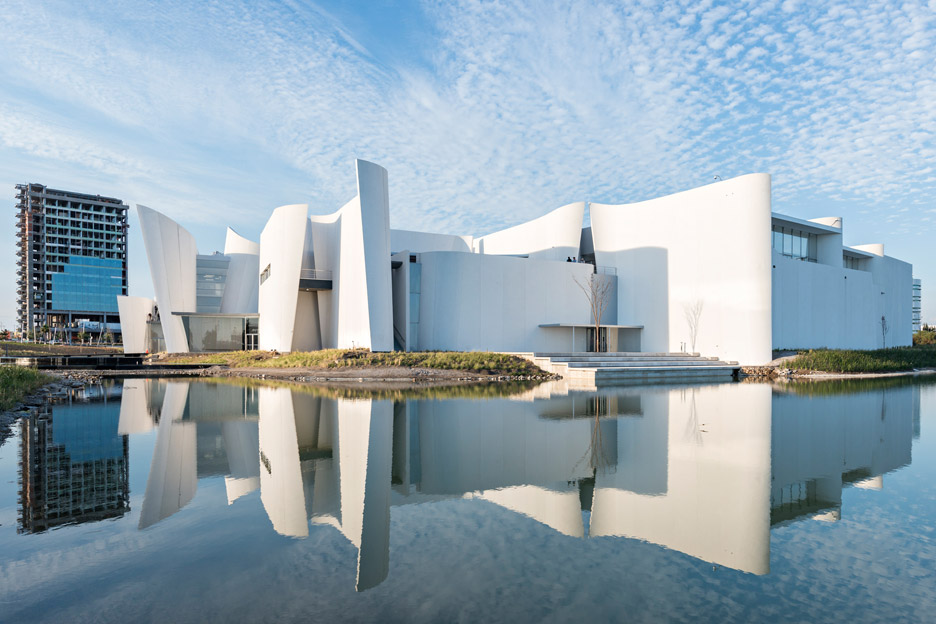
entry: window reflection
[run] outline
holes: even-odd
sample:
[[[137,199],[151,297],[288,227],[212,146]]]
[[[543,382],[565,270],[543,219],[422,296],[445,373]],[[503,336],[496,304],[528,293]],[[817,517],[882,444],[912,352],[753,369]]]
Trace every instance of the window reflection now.
[[[817,235],[800,230],[775,225],[772,229],[772,248],[784,256],[813,263],[817,262]]]

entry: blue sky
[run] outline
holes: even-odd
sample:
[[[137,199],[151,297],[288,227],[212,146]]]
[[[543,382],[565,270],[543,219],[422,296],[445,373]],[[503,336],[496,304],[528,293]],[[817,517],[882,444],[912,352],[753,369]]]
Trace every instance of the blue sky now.
[[[202,253],[222,248],[225,224],[254,239],[276,205],[308,202],[316,213],[332,212],[355,194],[353,158],[375,161],[389,169],[392,227],[478,235],[533,218],[570,201],[633,202],[760,170],[773,174],[773,210],[804,218],[843,216],[848,244],[884,242],[886,253],[911,262],[924,282],[924,319],[936,318],[936,213],[936,1],[803,2],[787,1],[564,2],[340,2],[71,2],[6,0],[0,10],[0,188],[8,190],[7,225],[0,237],[0,322],[11,328],[14,321],[14,183],[28,182],[114,196],[166,212],[196,235]],[[152,295],[136,214],[131,215],[130,294]]]

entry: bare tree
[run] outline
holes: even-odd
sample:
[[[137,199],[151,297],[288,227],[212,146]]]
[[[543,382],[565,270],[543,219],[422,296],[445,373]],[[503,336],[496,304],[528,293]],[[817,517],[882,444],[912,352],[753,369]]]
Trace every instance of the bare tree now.
[[[695,299],[694,301],[684,306],[684,314],[689,327],[690,341],[690,351],[695,353],[698,333],[700,325],[700,321],[703,309],[703,301],[700,299]]]
[[[583,282],[573,275],[573,279],[578,286],[582,289],[588,300],[591,312],[592,319],[595,329],[595,352],[600,352],[600,330],[602,317],[610,301],[610,298],[613,292],[611,280],[603,276],[596,273],[592,273],[587,281]]]
[[[886,348],[886,336],[889,330],[888,324],[887,323],[886,316],[882,315],[880,322],[882,333],[882,344],[883,348]]]

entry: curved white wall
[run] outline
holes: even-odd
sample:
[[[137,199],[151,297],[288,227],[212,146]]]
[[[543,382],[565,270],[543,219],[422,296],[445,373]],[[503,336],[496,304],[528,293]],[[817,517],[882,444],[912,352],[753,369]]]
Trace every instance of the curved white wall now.
[[[321,321],[322,346],[342,348],[362,347],[377,351],[389,351],[393,349],[388,178],[386,170],[379,166],[362,160],[356,160],[358,195],[335,214],[311,217],[311,244],[314,268],[333,271],[333,290],[317,292],[317,303]]]
[[[262,232],[260,239],[259,270],[261,274],[269,265],[270,275],[259,287],[258,304],[259,316],[259,345],[262,350],[293,351],[295,329],[297,321],[298,288],[306,240],[307,204],[280,206],[273,213]]]
[[[679,351],[682,343],[691,343],[687,314],[697,304],[701,306],[695,352],[748,364],[759,364],[771,361],[771,218],[770,175],[751,174],[660,198],[633,204],[615,205],[591,204],[590,209],[596,264],[617,267],[618,283],[618,323],[643,325],[642,351]]]
[[[475,252],[490,255],[528,255],[532,258],[564,261],[568,257],[578,257],[585,206],[585,202],[576,202],[561,207],[541,217],[519,225],[474,239],[473,246]]]
[[[183,353],[189,350],[181,318],[171,312],[193,312],[197,311],[196,298],[196,263],[197,249],[194,237],[186,230],[167,216],[139,204],[137,209],[140,220],[141,230],[157,302],[160,310],[160,318],[168,353]]]
[[[450,251],[471,252],[473,240],[472,236],[463,236],[392,229],[390,233],[390,246],[393,253],[401,252],[405,250],[415,253],[437,251]]]
[[[117,296],[117,301],[121,327],[123,350],[125,354],[139,354],[144,353],[148,350],[147,339],[147,316],[153,314],[155,306],[155,301],[149,298],[132,296]]]
[[[249,240],[239,235],[232,229],[228,227],[225,241],[224,254],[230,259],[221,306],[220,313],[257,313],[259,308],[259,261],[260,247],[258,243]]]

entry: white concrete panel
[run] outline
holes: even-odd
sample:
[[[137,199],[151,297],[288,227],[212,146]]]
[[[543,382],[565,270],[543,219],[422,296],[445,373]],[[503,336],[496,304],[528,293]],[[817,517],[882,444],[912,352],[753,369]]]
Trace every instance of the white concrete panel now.
[[[420,255],[422,274],[417,344],[419,349],[515,351],[569,351],[571,332],[540,328],[539,324],[558,323],[575,323],[590,324],[592,320],[588,300],[574,279],[586,284],[593,272],[592,265],[554,261],[540,261],[524,258],[448,252],[433,252]],[[602,319],[603,323],[614,324],[616,315],[612,308]],[[584,346],[584,331],[578,336]]]
[[[118,310],[120,317],[123,350],[125,354],[141,354],[147,352],[148,348],[147,339],[147,324],[148,318],[152,318],[155,310],[155,301],[149,298],[130,296],[117,296]]]
[[[390,256],[389,199],[387,170],[377,165],[358,159],[356,163],[363,249],[362,257],[364,264],[364,283],[366,287],[366,299],[368,344],[364,345],[374,351],[393,351],[392,318],[392,296]],[[354,266],[354,244],[357,234],[352,230],[348,231],[349,236],[343,236],[342,247],[346,255],[345,265]],[[343,322],[339,320],[339,347],[346,346],[350,338],[361,331],[350,322],[346,330],[348,336],[342,337]],[[345,315],[349,306],[360,306],[362,300],[346,300],[342,310]],[[355,279],[355,271],[348,278]]]
[[[356,209],[357,197],[343,206],[338,212],[326,215],[314,215],[309,218],[309,227],[313,257],[311,268],[331,271],[333,276],[333,286],[331,291],[322,291],[315,293],[316,304],[319,317],[321,343],[323,348],[335,348],[337,344],[339,311],[338,306],[338,294],[342,289],[341,270],[341,216],[345,210]]]
[[[288,352],[293,350],[295,328],[297,321],[297,309],[299,281],[306,241],[307,204],[281,206],[275,210],[261,233],[259,267],[261,274],[269,267],[269,277],[259,285],[259,340],[261,349]]]
[[[259,243],[250,240],[242,236],[228,226],[226,233],[224,251],[224,255],[238,254],[259,255],[260,251],[260,247]]]
[[[772,319],[774,348],[783,349],[816,348],[869,349],[881,348],[885,338],[887,346],[909,345],[912,340],[910,309],[912,265],[881,254],[862,263],[868,270],[844,269],[840,260],[836,265],[798,261],[773,252]],[[888,334],[882,335],[881,316],[887,318]],[[877,244],[867,249],[884,253]]]
[[[584,202],[576,202],[561,207],[543,216],[528,222],[474,239],[473,248],[476,253],[499,255],[527,255],[532,258],[563,261],[568,257],[578,258],[585,204]]]
[[[392,311],[395,342],[400,342],[399,347],[406,351],[415,351],[415,336],[411,339],[409,335],[410,331],[410,252],[405,249],[391,257],[391,261],[397,261],[401,263],[400,267],[392,270]]]
[[[398,253],[405,250],[415,253],[437,251],[454,251],[472,253],[473,237],[391,229],[390,234],[390,248],[393,253]]]
[[[250,241],[236,233],[233,229],[228,228],[225,241],[224,254],[230,258],[220,312],[226,314],[257,313],[259,308],[259,279],[260,247],[258,243]]]
[[[146,251],[167,349],[171,353],[188,352],[188,346],[181,318],[171,313],[175,312],[195,312],[197,308],[196,301],[196,263],[197,249],[194,237],[185,229],[165,215],[139,204],[137,207],[144,244]]]
[[[332,270],[333,286],[332,292],[318,292],[317,298],[322,330],[322,345],[326,348],[345,348],[362,347],[377,351],[389,351],[393,349],[392,288],[390,257],[389,201],[386,170],[369,162],[356,160],[358,195],[334,214],[310,218],[315,269]]]
[[[653,200],[627,205],[590,204],[590,209],[596,264],[616,267],[618,279],[618,324],[644,325],[642,344],[643,351],[678,351],[686,344],[686,350],[692,350],[692,325],[696,326],[695,352],[748,364],[767,363],[771,358],[771,242],[770,175],[751,174]],[[688,320],[694,307],[700,311],[694,323]]]

